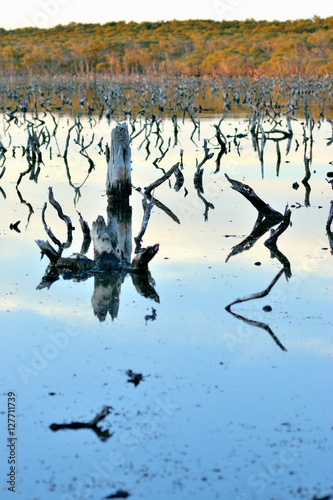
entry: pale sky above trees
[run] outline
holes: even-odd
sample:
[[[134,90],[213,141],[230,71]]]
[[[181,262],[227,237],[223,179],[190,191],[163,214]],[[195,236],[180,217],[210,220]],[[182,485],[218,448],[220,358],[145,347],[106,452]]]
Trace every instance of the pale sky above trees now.
[[[8,29],[31,26],[42,28],[73,22],[82,23],[102,23],[121,20],[141,22],[142,21],[156,21],[177,19],[181,20],[192,19],[211,19],[216,21],[237,19],[242,20],[252,18],[256,20],[274,20],[301,19],[313,18],[315,15],[323,18],[333,15],[332,4],[330,0],[305,0],[301,2],[297,0],[280,0],[276,3],[265,0],[204,0],[169,0],[160,2],[156,0],[125,0],[118,2],[111,0],[95,0],[91,1],[81,0],[10,0],[2,11],[0,19],[0,27]]]

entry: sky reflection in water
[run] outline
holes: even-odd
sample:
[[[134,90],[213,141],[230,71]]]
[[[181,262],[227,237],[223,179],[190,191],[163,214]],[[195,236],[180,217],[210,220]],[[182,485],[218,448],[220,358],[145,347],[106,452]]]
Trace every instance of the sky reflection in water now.
[[[188,195],[165,184],[156,189],[155,196],[178,216],[180,225],[155,206],[144,239],[145,246],[160,242],[160,250],[150,265],[160,304],[138,295],[128,275],[121,286],[118,317],[99,322],[91,307],[95,278],[79,283],[59,279],[48,289],[36,290],[48,263],[39,259],[39,251],[33,240],[45,237],[40,216],[49,185],[53,185],[54,195],[77,227],[71,252],[79,252],[81,239],[75,208],[80,211],[89,224],[100,214],[105,215],[105,158],[96,155],[96,167],[81,190],[81,196],[74,207],[74,190],[68,184],[61,158],[44,162],[37,184],[24,179],[19,188],[34,210],[26,227],[29,208],[19,202],[15,190],[17,175],[27,167],[22,159],[7,158],[7,171],[1,184],[8,197],[1,200],[1,317],[3,344],[1,358],[3,391],[17,391],[18,451],[20,467],[16,498],[70,499],[103,498],[118,489],[128,490],[136,498],[155,499],[186,498],[305,498],[331,492],[329,462],[332,457],[329,394],[332,323],[328,313],[332,306],[332,258],[325,229],[332,190],[325,180],[331,158],[325,140],[331,133],[327,123],[316,129],[310,181],[310,206],[305,207],[304,167],[301,146],[296,153],[294,141],[288,158],[281,143],[281,169],[277,178],[275,144],[266,144],[263,179],[258,158],[247,138],[240,142],[240,157],[234,147],[222,160],[220,172],[214,174],[214,158],[205,164],[203,177],[204,197],[213,205],[204,221],[205,206],[192,185],[196,159],[203,159],[202,140],[214,137],[213,120],[203,118],[197,148],[189,139],[193,125],[188,121],[180,125],[179,145],[171,150],[161,164],[166,170],[179,160],[180,146],[184,151],[184,177]],[[252,248],[225,261],[233,246],[241,242],[252,230],[257,212],[240,194],[232,190],[223,173],[249,184],[261,198],[282,214],[287,203],[292,207],[292,225],[278,240],[278,247],[291,263],[292,276],[288,283],[283,275],[266,298],[235,305],[232,310],[245,318],[267,324],[288,352],[283,352],[264,328],[252,326],[228,313],[224,307],[233,300],[265,289],[282,266],[263,244],[269,235],[263,236]],[[116,434],[104,444],[89,430],[50,432],[50,424],[92,419],[105,404],[115,408],[102,424]],[[138,138],[132,146],[133,185],[144,187],[163,174],[146,159]],[[141,194],[132,192],[133,236],[138,232],[142,219]],[[73,153],[69,157],[76,183],[84,178],[87,166]],[[46,219],[56,234],[64,235],[63,224],[48,207]],[[224,134],[247,130],[245,123],[225,118]],[[136,388],[126,382],[127,368],[147,376]],[[21,235],[9,230],[9,223],[21,219]],[[172,135],[172,123],[164,122],[163,138]],[[144,323],[153,306],[157,311],[157,320]],[[19,130],[12,132],[13,144],[20,144]],[[302,129],[295,124],[295,137],[301,142]],[[110,128],[102,122],[99,126],[109,138]],[[271,305],[272,312],[263,312],[263,305]],[[291,187],[296,180],[300,186],[297,191]],[[1,470],[6,470],[6,461],[2,459]]]

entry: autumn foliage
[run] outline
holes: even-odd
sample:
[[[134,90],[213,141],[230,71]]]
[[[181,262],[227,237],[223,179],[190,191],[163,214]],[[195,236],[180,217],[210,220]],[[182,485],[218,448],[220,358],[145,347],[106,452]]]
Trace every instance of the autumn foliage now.
[[[316,17],[312,19],[281,22],[275,21],[271,22],[250,20],[217,22],[206,20],[131,23],[111,22],[104,24],[80,24],[72,23],[66,26],[59,25],[49,29],[28,28],[6,31],[0,27],[0,70],[2,74],[47,74],[71,73],[76,75],[97,73],[118,74],[154,74],[199,76],[206,75],[276,75],[295,74],[326,75],[333,71],[333,17],[323,19]]]

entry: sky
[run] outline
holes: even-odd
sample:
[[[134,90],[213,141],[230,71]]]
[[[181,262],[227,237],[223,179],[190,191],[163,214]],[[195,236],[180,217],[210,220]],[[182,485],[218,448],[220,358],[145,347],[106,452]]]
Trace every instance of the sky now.
[[[80,0],[10,0],[1,11],[0,20],[0,28],[11,29],[31,26],[46,28],[60,24],[79,23],[103,23],[123,20],[127,22],[132,21],[138,22],[147,21],[198,19],[227,20],[242,20],[252,18],[256,20],[279,20],[312,18],[316,15],[323,18],[333,15],[333,9],[331,0],[280,0],[276,1],[266,0],[169,0],[160,2],[156,0],[124,0],[120,2],[112,0],[94,0],[89,2]]]

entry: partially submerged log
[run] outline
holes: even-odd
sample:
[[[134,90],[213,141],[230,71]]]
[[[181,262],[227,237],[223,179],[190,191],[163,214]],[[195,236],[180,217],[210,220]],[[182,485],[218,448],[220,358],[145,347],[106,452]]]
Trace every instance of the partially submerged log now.
[[[233,305],[253,300],[262,298],[268,295],[273,287],[284,273],[286,274],[285,268],[282,268],[273,279],[266,289],[260,292],[256,293],[237,299],[226,306],[225,309],[236,318],[241,320],[247,324],[261,328],[268,332],[276,343],[283,351],[288,351],[279,340],[268,325],[266,323],[255,320],[248,319],[232,311],[231,308]]]

